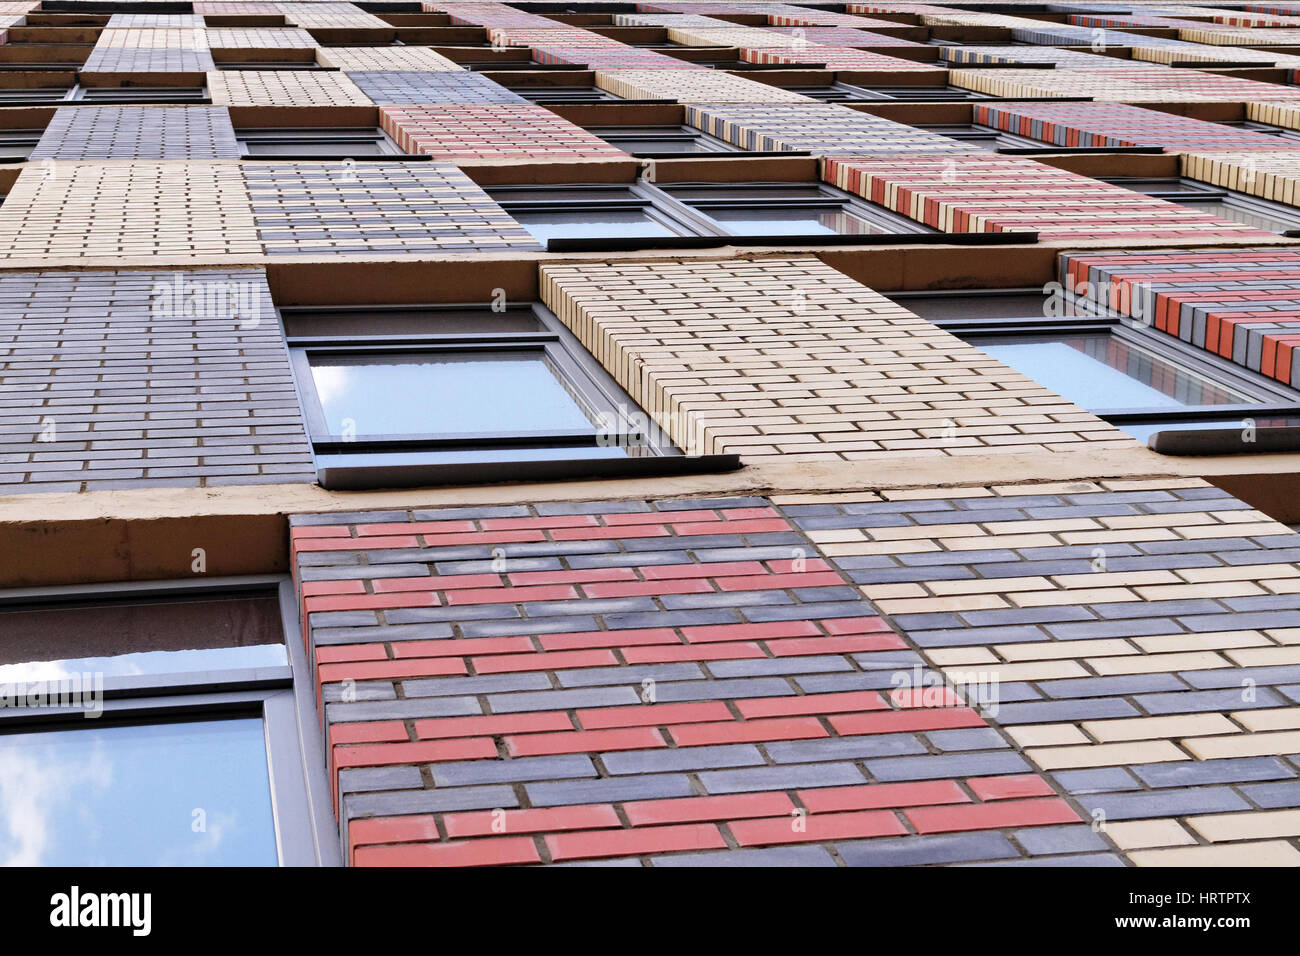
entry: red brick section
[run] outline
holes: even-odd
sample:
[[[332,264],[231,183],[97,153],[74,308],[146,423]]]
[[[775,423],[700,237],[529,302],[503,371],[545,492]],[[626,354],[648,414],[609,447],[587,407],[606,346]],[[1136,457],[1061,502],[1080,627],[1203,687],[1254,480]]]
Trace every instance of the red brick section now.
[[[608,158],[627,158],[627,154],[541,106],[508,104],[493,105],[384,107],[380,109],[381,126],[405,151],[463,163],[524,159],[554,162],[577,159]]]
[[[1141,320],[1162,331],[1286,384],[1295,384],[1300,376],[1300,253],[1287,249],[1167,251],[1067,256],[1061,260],[1062,285],[1086,299]]]
[[[1271,233],[1227,221],[1117,186],[1025,159],[974,153],[955,153],[938,156],[907,155],[824,159],[824,180],[946,233],[1036,231],[1042,240],[1136,240],[1213,239],[1217,242],[1256,241],[1275,238]]]
[[[380,623],[378,639],[343,643],[316,643],[314,661],[321,700],[344,683],[404,682],[484,675],[545,675],[551,688],[642,686],[638,666],[691,661],[704,678],[736,684],[736,694],[686,700],[598,701],[492,712],[512,699],[509,694],[472,698],[475,715],[417,718],[348,719],[332,710],[326,723],[336,810],[342,814],[339,773],[382,768],[419,768],[433,778],[436,794],[455,793],[456,781],[440,778],[441,767],[481,772],[520,761],[585,757],[598,762],[600,784],[630,780],[616,759],[683,761],[658,769],[690,768],[690,786],[672,797],[536,802],[540,795],[526,774],[514,788],[518,805],[439,812],[346,815],[349,861],[360,866],[453,866],[546,863],[792,846],[1080,822],[1080,816],[1034,772],[891,781],[873,779],[870,760],[791,755],[776,748],[920,740],[906,735],[976,731],[990,726],[981,715],[948,693],[930,698],[890,688],[889,668],[912,668],[911,649],[807,542],[776,556],[763,540],[798,540],[796,528],[775,509],[747,498],[743,507],[678,504],[673,510],[525,516],[409,521],[295,526],[291,550],[310,642],[342,612],[364,612]],[[557,631],[550,627],[500,636],[404,640],[390,635],[403,618],[380,616],[427,608],[497,609],[503,604],[545,623],[556,609],[582,615],[585,604],[605,625],[596,630]],[[745,620],[735,611],[736,623],[683,623],[679,613],[661,626],[620,626],[606,602],[713,596],[727,609],[734,594],[756,607],[804,604],[837,612],[789,620]],[[435,565],[469,541],[559,546],[579,558],[614,541],[631,560],[602,567],[510,568],[485,572],[438,574]],[[760,747],[766,756],[758,769],[805,774],[808,782],[728,791],[710,772],[735,767],[720,754]],[[301,581],[309,555],[355,554],[358,579]],[[827,670],[878,678],[879,689],[823,691],[798,679]],[[402,564],[427,563],[428,576],[363,576],[369,561],[402,548]],[[740,542],[739,555],[712,553],[719,541]],[[889,753],[924,754],[925,746],[906,745]],[[690,560],[655,561],[665,551],[685,554]],[[650,773],[635,780],[687,779]],[[786,691],[772,691],[772,679],[785,679]],[[838,768],[822,782],[815,774],[828,767]],[[737,680],[762,673],[790,677]]]

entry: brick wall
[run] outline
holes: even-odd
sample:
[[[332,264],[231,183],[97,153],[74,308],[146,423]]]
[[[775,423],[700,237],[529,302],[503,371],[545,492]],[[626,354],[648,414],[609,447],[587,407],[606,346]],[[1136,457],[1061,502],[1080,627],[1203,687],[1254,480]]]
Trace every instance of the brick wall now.
[[[739,452],[749,462],[793,456],[811,460],[882,460],[901,452],[937,456],[1132,446],[1126,436],[975,349],[814,259],[765,259],[641,264],[627,262],[542,266],[542,298],[641,406],[681,445],[705,452]]]
[[[5,396],[0,421],[0,485],[5,493],[95,490],[124,487],[224,485],[315,480],[281,328],[260,270],[183,272],[0,273],[0,391]]]
[[[921,660],[768,501],[748,500],[625,501],[294,518],[293,548],[330,748],[331,769],[350,862],[356,865],[472,865],[597,860],[662,866],[737,863],[776,865],[879,865],[1055,855],[1055,862],[1116,863],[1109,846],[975,711],[943,693],[897,682]]]

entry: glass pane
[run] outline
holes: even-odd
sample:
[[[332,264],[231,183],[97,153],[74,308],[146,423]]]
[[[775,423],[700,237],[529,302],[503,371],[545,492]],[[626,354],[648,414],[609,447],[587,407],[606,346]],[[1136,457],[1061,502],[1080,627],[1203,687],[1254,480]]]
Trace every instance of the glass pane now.
[[[739,202],[760,201],[764,199],[814,199],[843,198],[844,193],[830,193],[815,184],[766,184],[736,185],[707,185],[665,186],[664,190],[683,202],[708,199],[729,200]]]
[[[684,134],[680,137],[648,138],[628,138],[611,135],[602,136],[606,141],[630,153],[700,153],[713,151],[700,142],[698,138]]]
[[[895,231],[839,208],[799,207],[777,207],[761,204],[752,207],[708,208],[702,211],[717,221],[730,233],[735,235],[758,236],[794,234],[807,235],[853,235],[886,234]]]
[[[42,681],[59,680],[85,674],[101,674],[106,676],[170,675],[199,671],[256,668],[288,665],[287,649],[278,643],[242,647],[140,652],[110,657],[91,657],[0,666],[0,683],[26,681]]]
[[[255,140],[247,141],[246,145],[249,155],[306,155],[334,157],[342,157],[372,155],[383,155],[385,152],[380,142],[374,140],[332,141],[309,138],[300,140],[272,142]]]
[[[983,351],[1085,409],[1097,413],[1134,409],[1249,403],[1253,399],[1107,333],[1069,335],[1059,339],[1035,336],[1013,336],[976,339],[974,343]]]
[[[106,676],[149,675],[283,665],[287,663],[279,601],[275,596],[238,591],[230,595],[97,600],[0,609],[0,682],[53,679],[73,674],[100,673]]]
[[[1288,418],[1248,418],[1244,417],[1225,420],[1170,421],[1116,424],[1117,428],[1145,443],[1152,434],[1162,431],[1175,431],[1221,429],[1245,431],[1249,425],[1256,429],[1272,427],[1295,427],[1300,424],[1300,419]]]
[[[559,378],[541,350],[462,353],[441,353],[317,355],[310,359],[314,382],[330,434],[380,435],[451,434],[490,432],[510,433],[593,428],[593,423]]]
[[[366,467],[422,464],[427,465],[473,463],[542,461],[626,458],[640,453],[643,448],[635,446],[628,448],[610,445],[606,446],[563,446],[539,448],[485,448],[427,451],[324,454],[317,456],[318,467]]]
[[[12,866],[221,866],[276,865],[278,861],[272,816],[264,725],[259,717],[143,725],[98,725],[0,736],[0,863]]]
[[[658,221],[651,218],[642,210],[613,210],[592,208],[572,211],[553,210],[541,211],[510,211],[511,216],[538,240],[544,243],[553,238],[622,238],[671,237],[679,234]]]
[[[1255,228],[1280,234],[1288,230],[1300,228],[1300,221],[1290,217],[1259,211],[1223,200],[1213,201],[1198,201],[1184,203],[1188,208],[1223,219]]]

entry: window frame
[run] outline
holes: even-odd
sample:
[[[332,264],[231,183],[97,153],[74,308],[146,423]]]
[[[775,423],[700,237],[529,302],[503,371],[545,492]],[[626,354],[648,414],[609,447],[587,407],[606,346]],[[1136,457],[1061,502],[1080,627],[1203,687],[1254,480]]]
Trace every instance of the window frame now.
[[[487,187],[488,194],[510,215],[531,211],[580,212],[585,208],[594,212],[619,207],[642,209],[648,218],[677,232],[676,236],[650,237],[601,236],[552,238],[545,243],[548,251],[599,251],[721,246],[824,245],[849,245],[918,242],[971,243],[1025,241],[1023,233],[944,234],[826,183],[802,180],[790,182],[706,182],[684,181],[661,185],[644,178],[630,183],[604,183],[561,185],[502,184]],[[707,208],[803,209],[820,206],[833,207],[890,231],[878,233],[854,234],[790,232],[748,235],[729,231],[724,223],[708,215]],[[672,190],[701,186],[735,194],[691,202],[677,197]],[[819,196],[803,199],[762,196],[764,190],[788,189],[794,185],[815,189]],[[626,192],[632,199],[566,198],[569,193],[600,191]],[[498,198],[499,190],[513,189],[537,198]]]
[[[1012,336],[1055,338],[1066,335],[1104,332],[1219,385],[1257,397],[1255,402],[1158,409],[1136,408],[1089,413],[1119,428],[1127,424],[1169,425],[1158,429],[1148,438],[1148,447],[1162,454],[1216,454],[1292,450],[1300,449],[1300,426],[1259,426],[1258,435],[1265,436],[1248,449],[1240,440],[1241,420],[1268,417],[1300,418],[1300,391],[1225,360],[1175,336],[1152,329],[1148,324],[1101,308],[1070,295],[1066,303],[1082,314],[1064,317],[983,315],[967,319],[925,319],[977,348],[981,338]],[[1043,289],[1017,288],[973,291],[956,295],[950,292],[891,292],[887,296],[906,308],[910,300],[929,298],[954,299],[1036,294],[1041,302]],[[1199,422],[1223,420],[1224,429],[1178,429],[1179,422]]]
[[[103,711],[95,726],[174,723],[241,716],[261,718],[265,737],[270,804],[279,866],[342,866],[343,855],[332,802],[325,745],[317,714],[312,668],[298,636],[301,632],[295,592],[288,575],[244,575],[203,580],[176,580],[13,589],[0,590],[0,610],[90,600],[105,601],[155,596],[201,598],[219,593],[242,592],[276,596],[288,664],[270,667],[197,670],[173,674],[104,677]],[[0,708],[0,735],[54,732],[82,725],[87,718],[81,708]]]
[[[241,157],[253,160],[315,160],[326,161],[350,158],[360,161],[390,159],[394,156],[419,160],[430,160],[428,156],[407,157],[395,141],[383,130],[377,127],[242,127],[234,129]],[[264,152],[250,152],[249,140],[274,146],[288,146],[310,142],[375,143],[381,148],[375,153],[349,153],[341,149],[337,154],[315,153],[296,153],[291,150]]]
[[[192,87],[95,86],[89,87],[78,84],[70,89],[62,101],[94,103],[105,105],[144,105],[160,103],[181,103],[191,105],[211,105],[211,99],[206,86]],[[104,91],[114,91],[122,95],[113,95],[108,92],[98,95]]]
[[[0,129],[0,164],[27,162],[30,157],[31,152],[35,149],[44,133],[43,129],[23,128],[19,129]],[[15,153],[11,156],[1,155],[11,147]],[[21,154],[22,148],[26,148],[26,152]]]
[[[584,127],[587,131],[637,158],[654,159],[671,159],[734,154],[740,153],[749,156],[777,155],[770,152],[751,152],[712,136],[706,132],[685,124],[613,126],[594,125]],[[687,137],[692,142],[709,148],[689,151],[628,150],[620,141],[637,139],[670,141],[675,139],[679,141]],[[621,133],[622,130],[641,131]]]
[[[774,242],[859,242],[867,239],[878,242],[887,237],[908,236],[938,236],[943,234],[923,224],[868,202],[852,194],[825,183],[809,181],[792,182],[705,183],[679,182],[653,187],[664,196],[672,209],[700,224],[713,234],[725,236],[730,244],[770,244]],[[872,224],[890,228],[890,232],[857,236],[836,234],[829,235],[790,232],[768,236],[739,235],[726,230],[725,224],[707,214],[706,209],[743,208],[798,209],[813,208],[835,206]],[[689,202],[674,195],[672,190],[706,186],[721,191],[733,190],[737,196],[703,199]],[[761,196],[764,190],[776,190],[798,185],[815,188],[821,198],[799,199]]]
[[[702,221],[687,210],[675,208],[660,191],[644,180],[628,183],[603,183],[560,185],[512,185],[488,186],[484,191],[513,218],[518,213],[539,212],[578,213],[589,211],[594,214],[610,210],[639,210],[649,220],[669,230],[673,235],[656,237],[594,237],[550,238],[544,244],[549,251],[593,248],[646,248],[712,245],[723,245],[721,234],[707,229]],[[632,198],[576,198],[578,193],[624,193]],[[535,198],[498,198],[497,192],[504,189],[520,190]]]
[[[1276,234],[1289,238],[1300,238],[1300,209],[1186,177],[1101,177],[1102,181],[1130,189],[1134,183],[1148,183],[1169,182],[1169,190],[1133,191],[1193,209],[1201,202],[1221,202],[1245,212],[1268,218],[1294,221],[1295,226]]]
[[[539,331],[367,334],[332,333],[327,335],[285,334],[295,379],[321,486],[331,490],[549,478],[718,472],[741,467],[738,454],[686,455],[544,305],[531,303],[510,309],[537,319]],[[411,435],[369,435],[352,438],[331,434],[315,387],[311,363],[312,355],[470,353],[515,352],[534,349],[546,358],[558,381],[588,414],[605,415],[620,427],[612,434],[594,422],[590,429],[502,432],[431,433]],[[319,457],[329,455],[472,451],[476,449],[572,449],[575,455],[557,458],[462,462],[389,463],[378,461],[322,466]],[[294,307],[280,309],[282,316],[307,316],[313,313],[488,312],[482,304]],[[582,456],[581,451],[611,444],[643,451],[621,457]],[[647,425],[643,433],[623,426],[633,425],[623,411],[639,415],[637,423]]]

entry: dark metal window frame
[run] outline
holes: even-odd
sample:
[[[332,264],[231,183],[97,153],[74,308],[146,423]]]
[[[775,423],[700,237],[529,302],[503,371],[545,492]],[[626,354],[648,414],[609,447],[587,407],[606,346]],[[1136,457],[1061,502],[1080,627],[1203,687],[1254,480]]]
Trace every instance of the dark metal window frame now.
[[[1158,154],[1164,152],[1161,146],[1064,146],[1043,141],[983,124],[971,122],[951,124],[917,124],[917,128],[938,134],[958,141],[984,144],[998,153],[1012,155],[1030,155],[1063,153],[1078,154],[1104,153],[1141,154]]]
[[[508,310],[530,315],[538,321],[538,331],[373,334],[287,335],[287,340],[301,404],[316,455],[410,452],[471,451],[475,449],[574,449],[574,456],[556,459],[451,463],[392,464],[359,462],[353,465],[318,467],[318,482],[331,490],[566,477],[726,471],[739,467],[738,455],[685,455],[549,310],[536,302]],[[515,353],[532,350],[545,357],[560,383],[589,414],[606,416],[612,428],[537,431],[343,436],[330,433],[314,384],[311,362],[313,355],[456,354]],[[309,317],[313,313],[433,312],[495,314],[482,304],[383,306],[281,308],[282,315]],[[612,444],[641,452],[613,458],[583,456],[582,451]],[[630,422],[626,413],[641,413],[637,422]],[[646,424],[644,432],[625,426]]]
[[[44,129],[0,129],[0,163],[20,163],[26,161],[39,142],[43,135]]]
[[[1148,444],[1152,449],[1165,454],[1208,454],[1300,450],[1300,428],[1258,428],[1260,440],[1247,447],[1240,441],[1241,420],[1262,417],[1300,417],[1300,391],[1221,358],[1169,334],[1157,331],[1143,322],[1101,309],[1082,299],[1067,295],[1067,304],[1084,315],[1061,317],[1010,315],[1002,318],[982,314],[979,318],[927,320],[977,347],[982,338],[1014,336],[1054,338],[1075,333],[1105,333],[1220,385],[1255,397],[1253,402],[1228,405],[1185,406],[1177,409],[1134,408],[1092,413],[1112,424],[1167,424],[1170,428],[1153,433]],[[928,298],[969,299],[1024,293],[1027,303],[1032,293],[1042,302],[1042,289],[997,289],[955,296],[950,292],[889,293],[889,297],[906,307],[909,300]],[[1226,424],[1223,430],[1179,430],[1179,422],[1221,420]]]
[[[1294,223],[1294,227],[1284,230],[1281,235],[1291,238],[1300,237],[1300,208],[1290,206],[1185,177],[1102,177],[1103,181],[1128,188],[1138,183],[1156,183],[1167,182],[1171,188],[1164,190],[1141,190],[1141,194],[1193,208],[1200,202],[1221,202],[1247,213]]]
[[[837,209],[891,230],[887,235],[939,235],[936,230],[866,201],[848,192],[821,182],[795,182],[716,183],[677,182],[656,188],[675,211],[679,209],[713,233],[723,235],[734,241],[773,240],[801,242],[811,239],[827,242],[827,237],[791,232],[778,237],[756,237],[736,235],[726,230],[725,224],[708,215],[708,209],[801,209],[812,208]],[[733,191],[735,196],[692,200],[681,199],[673,194],[674,190],[705,186],[720,191]],[[814,198],[788,198],[762,195],[766,191],[773,192],[799,185],[815,188],[819,195]],[[830,236],[829,240],[851,242],[858,238],[850,235]]]
[[[706,132],[685,124],[665,124],[661,125],[621,126],[586,126],[587,131],[639,158],[657,159],[698,157],[702,155],[742,153],[749,156],[776,155],[768,152],[751,152],[712,136]],[[705,148],[689,151],[628,150],[623,144],[635,140],[654,142],[690,142]]]
[[[575,213],[623,208],[642,210],[647,217],[678,234],[666,237],[630,237],[552,238],[547,244],[548,251],[638,249],[724,245],[747,246],[798,244],[873,244],[902,241],[953,241],[954,236],[941,233],[832,186],[814,181],[734,183],[676,182],[660,186],[643,179],[632,183],[568,185],[502,186],[537,198],[498,198],[493,188],[487,190],[509,214],[547,211]],[[822,208],[851,214],[890,231],[882,233],[857,235],[789,232],[769,235],[744,235],[729,231],[724,223],[707,214],[709,209],[759,209],[776,211],[782,209]],[[695,200],[680,199],[673,190],[700,187],[734,194]],[[788,198],[763,194],[789,188],[794,185],[816,189],[818,197]],[[607,191],[612,198],[577,198],[577,194]],[[1023,234],[989,234],[1011,236],[1024,240]],[[622,194],[632,198],[614,199],[613,194]]]
[[[209,105],[211,101],[206,87],[93,86],[89,87],[78,85],[69,90],[63,101],[107,104],[112,105],[132,105],[162,103],[181,103],[199,105]]]
[[[380,127],[282,127],[264,128],[243,127],[235,129],[242,156],[252,159],[270,158],[275,159],[311,159],[322,160],[352,158],[359,160],[387,158],[405,155],[397,144]],[[308,143],[336,143],[340,146],[337,155],[322,153],[297,153],[291,147]],[[372,154],[358,154],[347,151],[347,147],[359,144],[376,144],[380,151]],[[249,149],[250,144],[287,147],[281,151],[253,152]],[[417,159],[427,159],[430,157],[413,157]]]
[[[340,866],[343,860],[331,800],[324,741],[317,717],[312,669],[300,640],[301,630],[293,585],[285,575],[250,575],[202,580],[177,580],[0,590],[0,610],[80,601],[189,596],[199,599],[221,593],[238,592],[273,594],[278,598],[288,666],[191,671],[186,673],[104,678],[102,715],[96,719],[96,726],[181,722],[242,716],[262,719],[265,731],[271,806],[280,866]],[[86,716],[81,708],[14,708],[0,708],[0,734],[61,731],[83,726]]]

